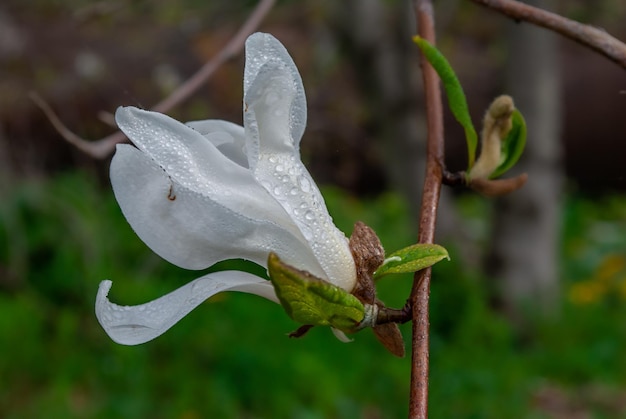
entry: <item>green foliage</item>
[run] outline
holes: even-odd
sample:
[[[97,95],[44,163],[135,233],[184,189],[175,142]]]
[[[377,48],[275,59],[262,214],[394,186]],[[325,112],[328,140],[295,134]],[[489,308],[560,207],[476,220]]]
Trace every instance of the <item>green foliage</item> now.
[[[364,318],[364,306],[357,298],[341,288],[314,276],[307,272],[299,270],[282,262],[275,253],[271,253],[268,259],[268,270],[270,278],[281,304],[292,319],[302,324],[317,326],[330,326],[346,332],[353,331]]]
[[[464,129],[468,148],[468,171],[473,167],[475,160],[476,150],[478,142],[477,134],[472,122],[464,92],[460,83],[454,71],[446,58],[439,52],[437,48],[421,37],[415,35],[414,40],[428,61],[437,72],[443,84],[448,100],[449,107],[457,121],[461,124]]]
[[[440,245],[432,244],[415,244],[394,252],[386,257],[385,263],[377,269],[374,275],[374,279],[378,279],[387,274],[412,273],[431,266],[444,259],[449,259],[449,255],[446,249]]]
[[[526,134],[527,130],[525,121],[522,115],[518,110],[514,110],[512,116],[512,126],[506,138],[502,143],[501,151],[502,162],[490,176],[491,179],[495,179],[503,174],[516,164],[521,156],[525,147],[526,141]]]
[[[179,269],[156,257],[132,232],[109,191],[81,173],[49,180],[18,182],[4,189],[0,218],[0,418],[42,417],[87,418],[145,417],[263,417],[314,418],[407,417],[410,358],[400,359],[389,355],[370,332],[359,333],[352,344],[339,343],[326,328],[314,328],[302,339],[287,339],[286,334],[299,326],[277,305],[248,294],[222,293],[207,301],[160,338],[146,344],[129,348],[112,343],[95,320],[93,305],[99,280],[110,278],[115,282],[113,299],[123,304],[138,304],[160,296],[203,274]],[[513,326],[491,308],[489,292],[479,272],[464,263],[453,244],[446,244],[453,260],[434,266],[431,299],[431,337],[430,418],[552,417],[538,397],[544,393],[561,395],[559,401],[587,411],[589,417],[619,418],[625,415],[621,401],[626,387],[626,305],[615,299],[604,298],[587,305],[564,298],[562,315],[548,320],[531,314],[524,329]],[[626,198],[612,197],[600,200],[568,199],[564,218],[562,253],[563,289],[596,277],[608,255],[622,255],[626,246]],[[375,229],[388,250],[409,246],[415,237],[405,202],[392,193],[364,202],[332,188],[323,192],[335,221],[348,235],[355,220],[362,220]],[[480,244],[488,238],[486,201],[474,197],[461,201],[464,224]],[[379,281],[379,296],[389,305],[402,306],[411,288],[411,274],[403,274],[393,281]],[[239,267],[241,262],[231,260],[221,266]],[[402,325],[404,336],[410,336],[410,325]]]

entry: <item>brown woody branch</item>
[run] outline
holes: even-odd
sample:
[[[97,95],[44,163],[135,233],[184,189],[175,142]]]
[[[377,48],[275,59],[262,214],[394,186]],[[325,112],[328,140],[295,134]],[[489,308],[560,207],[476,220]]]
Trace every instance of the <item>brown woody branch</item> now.
[[[273,6],[276,0],[260,0],[256,7],[246,21],[238,31],[219,53],[206,63],[189,79],[182,84],[169,96],[155,105],[152,110],[159,112],[165,112],[184,101],[202,86],[215,72],[218,68],[230,59],[240,53],[244,46],[246,38],[256,29]],[[118,131],[108,136],[98,140],[90,141],[82,138],[65,126],[52,109],[37,93],[31,93],[31,98],[44,113],[62,137],[68,142],[87,154],[95,158],[105,158],[113,152],[116,144],[123,142],[126,138],[122,132]]]
[[[440,90],[439,77],[433,68],[422,55],[421,65],[424,82],[428,136],[427,141],[427,150],[426,173],[419,223],[418,243],[433,243],[442,178],[444,153],[443,108]],[[428,414],[429,341],[429,305],[431,270],[427,268],[416,273],[409,302],[412,308],[412,356],[409,418],[427,418]],[[434,12],[431,0],[414,0],[414,5],[419,35],[434,45],[435,41]]]
[[[476,3],[504,14],[516,20],[529,22],[542,27],[559,33],[602,54],[621,66],[626,69],[626,44],[615,38],[603,30],[592,26],[583,24],[566,18],[557,14],[513,0],[470,0]]]

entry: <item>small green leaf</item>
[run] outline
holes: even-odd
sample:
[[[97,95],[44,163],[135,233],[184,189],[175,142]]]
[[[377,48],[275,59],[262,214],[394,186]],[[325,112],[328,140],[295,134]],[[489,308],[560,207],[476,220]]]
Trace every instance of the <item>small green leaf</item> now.
[[[319,326],[331,326],[345,332],[355,331],[356,326],[364,319],[364,306],[358,299],[341,288],[314,276],[305,271],[299,270],[282,262],[275,253],[270,253],[268,260],[268,268],[270,279],[283,308],[292,319],[303,324]]]
[[[461,124],[464,129],[468,148],[468,173],[474,164],[478,139],[476,131],[471,120],[465,95],[460,83],[454,71],[447,60],[437,48],[421,37],[415,36],[413,39],[420,49],[426,58],[436,71],[442,81],[448,100],[449,107],[457,121]]]
[[[383,263],[374,274],[374,279],[378,279],[383,276],[388,274],[414,272],[431,266],[444,259],[449,259],[448,251],[443,247],[435,244],[416,244],[397,251],[388,256]]]
[[[512,114],[512,126],[506,138],[502,143],[501,148],[502,158],[502,162],[489,177],[492,179],[499,177],[516,164],[522,154],[526,143],[526,126],[525,121],[522,115],[518,110],[514,110]]]

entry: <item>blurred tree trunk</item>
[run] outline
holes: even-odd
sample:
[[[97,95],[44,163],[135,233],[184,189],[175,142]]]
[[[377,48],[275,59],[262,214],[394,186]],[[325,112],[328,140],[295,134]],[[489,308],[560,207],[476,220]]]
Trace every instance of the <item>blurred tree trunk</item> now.
[[[556,308],[559,286],[558,257],[558,243],[560,228],[561,196],[563,177],[560,137],[562,114],[558,52],[556,35],[528,24],[512,24],[507,38],[509,42],[507,77],[508,92],[513,96],[517,107],[526,118],[528,129],[527,148],[516,170],[529,173],[529,180],[522,189],[497,200],[495,206],[491,246],[487,259],[486,272],[496,281],[497,301],[503,309],[516,318],[522,305],[538,303],[544,311],[549,312]],[[525,2],[549,10],[555,10],[556,0],[533,0]]]
[[[421,74],[418,67],[418,50],[411,38],[416,32],[412,2],[398,1],[387,2],[378,0],[346,0],[337,2],[332,0],[333,14],[333,28],[346,59],[357,64],[357,81],[371,112],[372,129],[368,132],[375,138],[385,163],[386,174],[393,188],[407,198],[413,219],[417,219],[425,171],[425,115],[421,102]],[[457,223],[451,197],[443,190],[438,220],[438,237],[449,237]],[[446,9],[455,8],[456,1],[447,0]]]
[[[417,54],[410,54],[412,32],[410,6],[409,2],[383,2],[379,0],[347,0],[334,3],[334,32],[338,35],[343,54],[348,55],[347,60],[357,63],[357,82],[370,111],[371,127],[369,134],[375,138],[384,159],[388,177],[396,189],[410,197],[419,196],[419,189],[424,176],[424,121],[417,118],[418,113],[416,95],[418,78],[413,76],[417,74],[416,62],[409,59]]]

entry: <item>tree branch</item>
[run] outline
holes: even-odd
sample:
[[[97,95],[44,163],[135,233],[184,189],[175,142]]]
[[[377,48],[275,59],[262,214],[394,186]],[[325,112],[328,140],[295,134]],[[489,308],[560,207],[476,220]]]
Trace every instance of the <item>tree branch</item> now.
[[[246,38],[257,28],[273,6],[276,0],[260,0],[256,7],[246,21],[238,31],[219,53],[206,63],[190,78],[182,84],[166,98],[155,105],[152,110],[159,112],[166,112],[185,100],[201,87],[215,72],[220,66],[233,57],[239,54],[244,47]],[[36,93],[31,93],[31,98],[44,113],[62,137],[68,142],[92,157],[101,159],[106,157],[112,153],[116,144],[123,142],[126,138],[122,132],[118,131],[106,137],[95,141],[91,141],[81,138],[64,125],[48,104]]]
[[[419,243],[434,243],[434,238],[438,204],[441,189],[444,154],[443,110],[439,78],[434,69],[422,55],[421,63],[424,85],[428,134],[427,147],[426,175],[419,222]],[[409,418],[428,418],[429,340],[429,305],[431,268],[419,271],[415,275],[410,300],[412,311],[412,352],[411,385],[409,412]],[[419,35],[434,45],[435,41],[434,12],[431,0],[414,0],[414,4]]]
[[[526,21],[542,27],[559,33],[569,38],[598,52],[626,69],[626,44],[615,38],[603,30],[592,26],[583,24],[566,18],[554,13],[513,0],[470,0],[476,3],[504,14],[516,20]]]
[[[193,76],[180,86],[169,96],[154,106],[153,110],[159,112],[165,112],[177,105],[189,97],[205,83],[220,66],[233,57],[239,54],[244,47],[247,37],[255,31],[274,4],[276,0],[260,0],[252,13],[247,20],[235,35],[216,56],[202,66]]]

